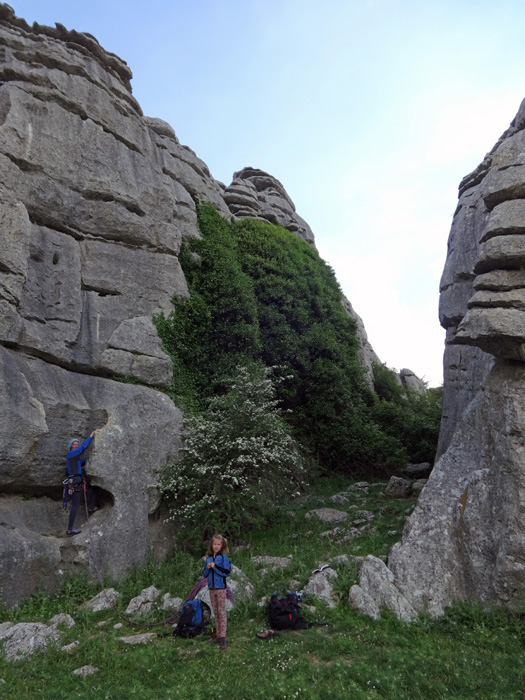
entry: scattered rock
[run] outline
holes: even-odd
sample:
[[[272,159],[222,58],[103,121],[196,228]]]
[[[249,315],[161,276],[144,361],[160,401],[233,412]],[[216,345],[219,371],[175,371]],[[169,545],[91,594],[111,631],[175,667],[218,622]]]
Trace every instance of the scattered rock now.
[[[351,598],[354,602],[353,606],[367,614],[370,606],[369,598],[373,599],[378,609],[386,608],[394,612],[400,620],[408,622],[416,619],[417,613],[406,599],[394,585],[394,575],[381,559],[368,555],[362,565],[359,573],[360,587],[352,586]],[[362,603],[365,607],[361,608],[357,606]],[[362,595],[357,589],[361,587]]]
[[[98,612],[107,610],[112,608],[118,598],[120,593],[113,588],[109,588],[101,590],[102,591],[82,606],[89,609],[93,612]]]
[[[106,625],[107,624],[112,620],[108,619],[106,620],[98,621],[97,626],[101,627]]]
[[[262,608],[268,605],[268,597],[266,596],[264,596],[257,604],[258,607]]]
[[[425,462],[417,464],[410,464],[405,468],[399,471],[400,473],[409,478],[413,478],[418,479],[423,478],[427,479],[429,477],[432,470],[432,465],[428,462]]]
[[[61,646],[61,651],[66,653],[70,653],[80,644],[79,639],[75,641],[62,647]]]
[[[333,586],[330,580],[338,578],[337,572],[333,569],[329,567],[321,572],[312,575],[309,580],[304,589],[304,594],[313,595],[323,602],[330,608],[335,608],[337,605]]]
[[[315,509],[306,513],[305,519],[309,520],[313,519],[317,519],[323,522],[330,523],[342,522],[348,519],[348,513],[336,509],[328,508],[322,508],[318,509]]]
[[[7,631],[14,626],[14,622],[9,622],[0,623],[0,641],[5,638],[6,638],[7,634]]]
[[[377,620],[380,616],[380,611],[379,607],[373,598],[364,590],[358,585],[354,585],[350,588],[349,597],[349,606]]]
[[[427,479],[417,479],[412,485],[412,493],[415,494],[420,493],[429,480]]]
[[[257,565],[265,565],[270,567],[272,571],[287,568],[291,564],[292,560],[292,555],[288,555],[287,557],[258,556],[251,557],[252,562]]]
[[[141,615],[150,612],[156,599],[161,595],[161,591],[154,586],[151,586],[142,590],[140,594],[132,599],[129,603],[124,614],[131,615]]]
[[[334,542],[341,544],[343,544],[351,540],[359,538],[362,534],[360,530],[356,528],[352,528],[348,529],[336,527],[337,528],[320,533],[319,536],[320,537],[328,538]]]
[[[122,628],[123,627],[123,623],[120,622],[113,625],[113,628],[117,630]]]
[[[386,488],[385,492],[385,496],[393,498],[402,498],[406,497],[410,495],[412,490],[412,483],[400,477],[392,476]]]
[[[363,481],[361,482],[357,482],[351,486],[349,487],[348,491],[362,491],[366,493],[368,493],[370,486],[370,485],[367,481]]]
[[[156,637],[156,633],[150,632],[142,633],[118,638],[119,640],[131,645],[141,644],[146,643],[150,641]]]
[[[75,626],[75,621],[69,614],[61,613],[56,615],[47,622],[48,627],[56,628],[60,625],[64,625],[68,628]]]
[[[334,504],[339,505],[345,505],[349,503],[349,501],[346,495],[342,493],[340,493],[330,497],[330,499]]]
[[[72,673],[77,676],[84,677],[95,674],[99,669],[91,665],[88,665],[75,669]]]
[[[60,633],[54,628],[41,623],[19,623],[13,625],[4,632],[3,637],[5,641],[4,651],[6,660],[13,661],[32,656],[35,651],[44,651],[50,643],[57,643],[60,638]]]
[[[162,599],[161,609],[163,610],[176,612],[180,611],[183,603],[183,599],[179,597],[171,597],[169,593],[165,593]]]
[[[375,516],[374,513],[371,512],[367,510],[357,510],[355,514],[358,518],[363,518],[369,521],[373,520]]]

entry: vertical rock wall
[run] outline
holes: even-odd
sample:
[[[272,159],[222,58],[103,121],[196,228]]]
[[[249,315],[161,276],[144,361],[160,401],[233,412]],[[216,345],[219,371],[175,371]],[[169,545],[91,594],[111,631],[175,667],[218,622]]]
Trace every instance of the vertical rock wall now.
[[[130,90],[131,73],[123,61],[104,51],[92,37],[67,30],[28,26],[5,5],[0,5],[0,589],[8,606],[42,586],[54,587],[64,573],[80,568],[98,569],[118,579],[133,565],[144,563],[149,549],[164,555],[170,546],[170,529],[158,519],[157,472],[179,449],[182,414],[158,388],[170,384],[172,363],[162,350],[151,316],[160,311],[170,312],[172,296],[188,294],[178,255],[182,238],[198,235],[193,195],[202,196],[228,214],[219,186],[200,159],[179,144],[170,126],[144,117]],[[61,508],[61,489],[68,441],[75,436],[82,438],[99,427],[88,470],[101,495],[101,509],[86,522],[82,508],[77,521],[83,534],[70,539],[65,537],[67,518]],[[139,379],[143,386],[114,381],[116,377]]]
[[[162,120],[145,117],[130,90],[131,71],[122,59],[105,51],[92,36],[62,27],[29,26],[7,5],[0,3],[0,593],[9,606],[43,586],[53,589],[65,574],[80,569],[122,577],[132,566],[142,564],[152,549],[160,558],[169,551],[173,532],[159,515],[158,472],[179,451],[183,415],[161,390],[171,384],[171,360],[162,350],[152,319],[157,312],[170,313],[172,297],[189,294],[177,256],[183,240],[198,236],[194,198],[210,201],[224,216],[249,216],[281,224],[314,246],[313,234],[279,181],[260,170],[248,167],[236,173],[229,188],[213,180],[206,165],[187,147],[180,144],[172,128]],[[87,520],[82,508],[76,520],[83,533],[70,539],[65,537],[67,518],[60,507],[67,446],[72,437],[84,438],[95,429],[101,429],[89,454],[88,473],[99,490],[102,508]],[[358,318],[363,364],[371,382],[371,362],[377,360]],[[347,312],[356,317],[348,301]]]
[[[442,278],[440,308],[441,324],[448,330],[445,356],[444,413],[440,441],[440,457],[408,523],[401,542],[392,549],[388,565],[395,575],[396,586],[414,607],[438,616],[455,600],[478,599],[484,604],[522,605],[525,588],[525,238],[525,109],[523,103],[514,121],[480,166],[461,183],[459,200],[449,240],[447,261]]]

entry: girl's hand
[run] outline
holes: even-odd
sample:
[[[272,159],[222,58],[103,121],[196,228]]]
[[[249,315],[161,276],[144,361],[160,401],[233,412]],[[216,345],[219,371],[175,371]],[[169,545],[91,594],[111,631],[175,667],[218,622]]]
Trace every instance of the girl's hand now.
[[[211,562],[207,564],[208,568],[214,568],[215,565],[214,562]]]

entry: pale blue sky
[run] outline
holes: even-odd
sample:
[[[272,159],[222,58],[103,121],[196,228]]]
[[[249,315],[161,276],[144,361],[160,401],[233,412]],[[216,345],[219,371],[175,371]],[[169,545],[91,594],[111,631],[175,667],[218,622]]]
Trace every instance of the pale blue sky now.
[[[345,293],[363,319],[373,348],[390,368],[409,367],[433,386],[441,383],[444,334],[437,317],[439,280],[445,260],[447,239],[461,178],[475,168],[512,120],[524,95],[525,3],[521,0],[300,0],[162,0],[138,1],[10,0],[17,15],[44,24],[59,22],[68,28],[92,33],[106,49],[121,56],[133,70],[133,91],[146,115],[169,121],[180,139],[206,162],[215,178],[229,184],[233,172],[249,165],[268,171],[282,182],[295,203],[298,213],[311,224],[321,256],[331,264]]]

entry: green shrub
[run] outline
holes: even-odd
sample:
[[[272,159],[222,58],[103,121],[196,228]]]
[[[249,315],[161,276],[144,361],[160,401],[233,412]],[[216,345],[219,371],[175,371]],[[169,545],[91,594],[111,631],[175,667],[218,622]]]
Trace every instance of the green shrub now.
[[[188,282],[191,298],[174,298],[174,310],[167,318],[161,315],[156,320],[158,331],[174,365],[172,395],[188,411],[199,413],[209,399],[225,391],[224,381],[238,365],[258,362],[267,367],[278,367],[282,381],[277,387],[277,398],[296,439],[322,467],[331,471],[364,475],[387,474],[407,462],[408,454],[415,454],[418,437],[431,440],[433,415],[418,416],[387,368],[377,368],[376,391],[388,404],[378,404],[376,394],[366,385],[358,357],[358,344],[355,321],[346,313],[341,302],[341,290],[332,270],[309,244],[283,227],[250,219],[227,222],[210,204],[198,204],[197,209],[201,238],[183,247],[180,258]],[[410,412],[409,431],[402,418],[405,409]],[[420,451],[426,454],[432,449],[426,444]]]
[[[225,382],[228,391],[211,399],[205,412],[200,415],[189,418],[180,459],[169,467],[163,488],[173,517],[184,531],[195,534],[197,528],[204,537],[218,531],[237,536],[247,527],[263,524],[272,516],[271,504],[290,496],[304,482],[305,470],[300,452],[277,408],[273,384],[269,377],[270,370],[254,364],[249,367],[236,367],[235,376]]]
[[[407,390],[398,384],[395,373],[384,365],[374,365],[374,387],[378,396],[372,412],[373,418],[383,433],[398,441],[405,452],[407,460],[413,463],[426,462],[433,463],[439,434],[442,409],[442,389],[429,389],[422,395]]]

